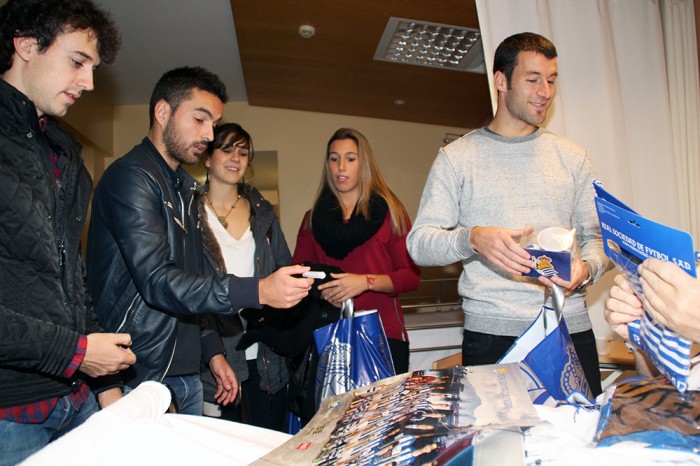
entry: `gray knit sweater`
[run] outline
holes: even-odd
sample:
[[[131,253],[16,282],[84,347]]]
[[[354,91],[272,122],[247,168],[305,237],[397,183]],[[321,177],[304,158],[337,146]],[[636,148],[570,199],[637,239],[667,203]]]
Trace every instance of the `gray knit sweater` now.
[[[544,303],[544,287],[534,279],[515,276],[499,269],[470,247],[470,231],[475,226],[491,226],[511,228],[559,226],[576,230],[580,256],[590,264],[594,281],[608,269],[609,262],[604,254],[594,201],[593,176],[591,163],[584,150],[570,141],[541,128],[526,137],[506,138],[481,127],[441,149],[431,169],[421,200],[418,215],[407,238],[408,251],[418,265],[447,265],[461,260],[463,268],[458,287],[465,314],[465,328],[472,331],[501,335],[518,336],[532,323]],[[563,310],[570,333],[582,332],[591,328],[585,300],[585,292],[574,292],[567,296]]]

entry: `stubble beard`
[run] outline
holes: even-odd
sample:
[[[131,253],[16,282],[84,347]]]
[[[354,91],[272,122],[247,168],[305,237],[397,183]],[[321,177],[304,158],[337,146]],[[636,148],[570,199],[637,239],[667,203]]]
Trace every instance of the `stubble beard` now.
[[[166,151],[168,157],[181,164],[191,165],[195,163],[199,160],[195,155],[191,153],[191,147],[180,138],[171,120],[167,124],[163,133],[163,141]]]
[[[545,121],[549,107],[549,102],[547,102],[540,112],[529,109],[529,100],[521,97],[509,87],[511,91],[506,97],[506,106],[510,114],[529,125],[536,126],[540,126]]]

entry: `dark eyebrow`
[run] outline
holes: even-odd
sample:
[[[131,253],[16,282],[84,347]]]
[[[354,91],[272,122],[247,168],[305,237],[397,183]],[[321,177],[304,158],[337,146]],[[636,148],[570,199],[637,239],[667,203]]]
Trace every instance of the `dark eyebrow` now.
[[[76,51],[71,52],[85,59],[85,61],[90,63],[94,63],[96,62],[95,58],[88,54],[84,52],[79,50],[74,50]],[[97,65],[93,65],[93,70],[96,70],[100,65],[100,63],[95,64]]]
[[[543,75],[543,73],[539,71],[531,70],[526,72],[526,75],[539,75],[537,76]],[[558,77],[558,72],[555,72],[548,76],[549,77]]]
[[[96,61],[95,58],[88,54],[84,52],[79,50],[76,50],[72,53],[79,55],[88,61],[92,62]]]
[[[195,111],[199,111],[205,113],[210,117],[213,117],[210,111],[206,108],[202,107],[197,107],[199,108],[195,108]]]

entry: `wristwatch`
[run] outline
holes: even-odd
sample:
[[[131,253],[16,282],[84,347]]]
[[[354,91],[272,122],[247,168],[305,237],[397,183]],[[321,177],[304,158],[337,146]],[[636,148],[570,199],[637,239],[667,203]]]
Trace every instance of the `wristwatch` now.
[[[587,278],[574,290],[578,291],[583,290],[586,286],[590,284],[593,278],[593,276],[591,268],[588,262],[584,260],[585,261],[583,261],[587,268],[588,272]]]

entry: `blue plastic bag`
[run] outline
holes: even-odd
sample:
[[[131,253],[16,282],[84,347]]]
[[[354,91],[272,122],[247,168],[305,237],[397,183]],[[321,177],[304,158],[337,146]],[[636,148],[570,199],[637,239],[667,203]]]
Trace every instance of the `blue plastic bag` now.
[[[538,316],[530,326],[515,342],[499,363],[520,362],[533,403],[538,404],[550,404],[552,400],[574,403],[591,403],[592,394],[583,370],[575,350],[562,313],[564,297],[563,290],[555,285],[554,292],[554,308],[543,306]]]
[[[343,319],[314,331],[314,337],[319,356],[319,362],[316,377],[316,401],[318,406],[321,399],[349,391],[395,375],[395,371],[388,344],[378,312],[372,311],[353,312],[351,299],[343,307]]]

